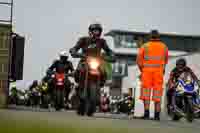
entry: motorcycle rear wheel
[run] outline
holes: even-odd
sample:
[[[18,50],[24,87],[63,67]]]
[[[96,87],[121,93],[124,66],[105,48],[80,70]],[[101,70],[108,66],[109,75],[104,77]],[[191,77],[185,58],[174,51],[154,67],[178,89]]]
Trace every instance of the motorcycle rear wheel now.
[[[56,94],[55,103],[55,108],[57,111],[61,109],[63,107],[64,101],[64,92],[61,90],[56,90]]]

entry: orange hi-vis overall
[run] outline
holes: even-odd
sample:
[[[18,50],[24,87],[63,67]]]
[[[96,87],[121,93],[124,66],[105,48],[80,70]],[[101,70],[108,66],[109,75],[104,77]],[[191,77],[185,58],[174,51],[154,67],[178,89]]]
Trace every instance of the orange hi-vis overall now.
[[[163,91],[163,87],[162,89],[163,83],[164,72],[165,66],[168,62],[168,49],[166,45],[159,40],[150,40],[149,42],[145,44],[139,49],[139,53],[137,59],[137,63],[140,68],[141,72],[141,80],[142,84],[141,89],[141,94],[140,99],[143,100],[150,101],[151,99],[151,93],[153,89],[153,93],[152,100],[155,102],[160,102],[162,97]]]

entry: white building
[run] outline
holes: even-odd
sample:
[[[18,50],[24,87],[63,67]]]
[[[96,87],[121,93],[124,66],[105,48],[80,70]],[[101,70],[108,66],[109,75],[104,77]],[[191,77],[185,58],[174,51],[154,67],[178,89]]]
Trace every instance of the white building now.
[[[143,111],[144,111],[142,102],[139,98],[140,94],[140,82],[138,78],[138,76],[140,73],[135,63],[136,57],[138,50],[139,46],[145,42],[147,41],[148,33],[136,32],[123,31],[117,30],[113,30],[106,34],[105,33],[105,38],[106,38],[110,47],[111,47],[118,57],[118,62],[113,69],[116,68],[121,65],[122,69],[121,74],[119,70],[113,70],[113,86],[111,86],[110,94],[113,95],[120,95],[122,91],[123,92],[127,92],[129,87],[130,88],[135,88],[135,104],[136,102],[135,111],[135,116],[139,116],[143,115]],[[169,73],[175,66],[176,59],[182,56],[184,56],[188,62],[188,66],[190,66],[198,77],[200,78],[200,67],[199,63],[200,55],[199,50],[200,52],[200,36],[179,35],[171,34],[161,34],[161,40],[163,40],[167,45],[169,49],[169,53],[170,59],[168,64],[166,67],[165,82],[167,81],[169,77]],[[153,111],[154,107],[151,102],[151,115],[153,115]],[[162,104],[163,109],[165,104]],[[166,97],[163,97],[163,101],[164,99]]]
[[[105,33],[105,37],[109,45],[109,47],[113,49],[113,50],[116,54],[118,58],[117,62],[113,65],[113,78],[112,80],[113,84],[111,87],[111,95],[120,95],[122,91],[123,92],[128,92],[127,88],[132,88],[136,86],[136,81],[139,74],[139,72],[135,63],[136,58],[138,50],[139,47],[148,40],[148,38],[149,34],[144,32],[135,32],[116,30],[112,30],[106,34]],[[173,60],[173,58],[177,58],[181,56],[186,56],[194,53],[200,51],[200,36],[170,34],[162,33],[160,35],[162,41],[164,41],[167,45],[169,49],[169,52],[170,60]]]

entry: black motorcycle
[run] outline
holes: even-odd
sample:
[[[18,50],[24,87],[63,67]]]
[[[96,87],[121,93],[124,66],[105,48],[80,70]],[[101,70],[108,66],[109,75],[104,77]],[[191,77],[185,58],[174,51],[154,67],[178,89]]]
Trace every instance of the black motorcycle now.
[[[100,82],[102,74],[100,67],[101,66],[103,62],[103,58],[99,56],[86,56],[82,54],[73,54],[72,56],[75,58],[81,58],[85,61],[84,62],[82,65],[84,66],[84,74],[83,74],[85,78],[84,79],[84,88],[78,91],[82,91],[79,93],[80,99],[80,101],[78,109],[78,114],[83,115],[85,115],[85,112],[88,116],[92,116],[96,110],[96,105],[100,98],[97,96],[100,96]],[[111,61],[110,59],[109,61]]]
[[[134,102],[132,97],[129,96],[125,97],[126,98],[120,100],[118,104],[118,106],[119,112],[124,113],[128,115],[135,113],[134,112]]]
[[[121,113],[129,115],[134,114],[134,105],[135,107],[134,99],[132,97],[128,96],[127,96],[123,98],[117,97],[119,98],[115,97],[111,100],[110,109],[111,107],[111,112],[115,114],[119,114]]]

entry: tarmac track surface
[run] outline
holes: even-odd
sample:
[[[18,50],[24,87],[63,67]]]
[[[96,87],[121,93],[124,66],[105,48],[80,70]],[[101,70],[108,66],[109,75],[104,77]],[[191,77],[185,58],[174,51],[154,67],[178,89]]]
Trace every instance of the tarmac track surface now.
[[[184,120],[182,120],[178,122],[173,122],[169,120],[166,119],[168,118],[163,119],[159,122],[150,120],[143,120],[135,119],[129,120],[126,116],[122,115],[114,115],[110,114],[96,113],[94,117],[83,117],[77,116],[77,114],[73,111],[65,111],[57,112],[53,111],[49,112],[48,110],[41,110],[43,109],[36,110],[20,107],[22,108],[5,110],[0,110],[0,117],[9,118],[11,118],[15,120],[33,120],[38,121],[43,120],[47,121],[52,124],[57,124],[65,126],[67,124],[76,124],[77,127],[80,126],[88,128],[107,128],[124,129],[123,132],[128,132],[141,131],[141,133],[145,132],[150,133],[160,132],[163,133],[174,133],[172,132],[181,133],[186,132],[195,133],[199,133],[200,131],[200,121],[196,119],[193,123],[189,123]],[[137,130],[140,129],[142,130]]]

